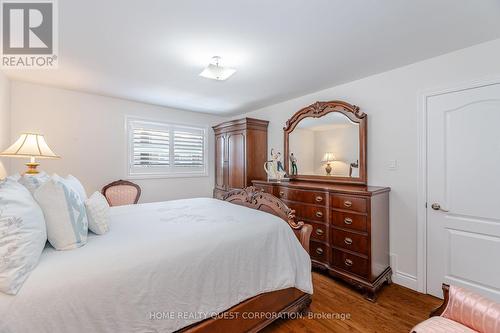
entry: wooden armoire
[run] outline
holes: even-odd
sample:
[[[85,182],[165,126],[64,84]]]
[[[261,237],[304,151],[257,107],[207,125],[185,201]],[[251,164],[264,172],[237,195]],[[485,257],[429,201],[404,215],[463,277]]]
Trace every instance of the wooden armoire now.
[[[220,198],[230,190],[235,189],[244,188],[251,185],[251,180],[265,180],[267,176],[264,170],[264,165],[267,159],[267,137],[268,121],[250,118],[243,118],[222,123],[213,127],[215,134],[215,186],[213,194],[214,198]]]

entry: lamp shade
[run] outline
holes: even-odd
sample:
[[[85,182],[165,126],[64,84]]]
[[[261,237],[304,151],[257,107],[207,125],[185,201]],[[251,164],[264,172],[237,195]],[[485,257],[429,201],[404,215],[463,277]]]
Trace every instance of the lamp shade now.
[[[331,152],[326,152],[323,157],[322,162],[324,162],[328,163],[333,162],[335,161],[335,157],[333,153]]]
[[[39,134],[29,133],[23,133],[17,140],[17,141],[0,154],[0,156],[17,157],[21,157],[54,158],[60,158],[49,147],[46,142],[43,135]]]

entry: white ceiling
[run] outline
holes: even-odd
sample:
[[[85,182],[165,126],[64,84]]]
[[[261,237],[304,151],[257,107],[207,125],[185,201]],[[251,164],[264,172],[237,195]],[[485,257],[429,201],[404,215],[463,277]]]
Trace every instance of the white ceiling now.
[[[245,112],[315,91],[500,37],[500,1],[494,0],[217,0],[208,1],[196,0],[166,1],[162,0],[58,0],[60,45],[59,70],[11,70],[6,72],[11,79],[40,83],[183,109],[220,114],[235,114]],[[236,74],[227,81],[219,82],[202,78],[198,75],[214,55],[222,56],[224,64],[237,69]]]

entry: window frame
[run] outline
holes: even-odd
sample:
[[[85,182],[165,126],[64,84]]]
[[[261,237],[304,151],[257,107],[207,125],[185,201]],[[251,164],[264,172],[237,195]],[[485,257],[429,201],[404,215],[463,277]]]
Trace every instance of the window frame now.
[[[208,132],[209,128],[205,126],[174,122],[169,122],[161,120],[130,116],[126,116],[125,119],[126,158],[126,172],[128,179],[174,178],[208,177],[208,147],[209,143]],[[170,165],[163,167],[151,167],[148,169],[133,166],[133,130],[140,124],[151,126],[150,129],[169,130],[169,153]],[[174,158],[174,137],[173,133],[175,128],[189,130],[194,130],[201,131],[203,136],[203,167],[192,167],[176,166],[173,164]]]

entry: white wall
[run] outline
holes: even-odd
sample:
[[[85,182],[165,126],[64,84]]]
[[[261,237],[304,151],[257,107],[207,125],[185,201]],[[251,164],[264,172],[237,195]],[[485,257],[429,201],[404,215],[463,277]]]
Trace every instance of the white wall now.
[[[10,145],[10,82],[2,72],[0,72],[0,151],[2,151]],[[2,179],[9,171],[10,162],[8,158],[0,158],[0,179]]]
[[[55,172],[61,175],[72,174],[80,179],[89,193],[101,189],[103,185],[117,179],[126,179],[126,151],[125,116],[129,115],[165,121],[211,126],[224,120],[220,117],[204,114],[177,110],[119,99],[38,85],[13,81],[11,85],[11,142],[22,132],[29,131],[44,133],[49,146],[63,158],[59,160],[40,160],[41,164],[40,168],[50,173]],[[214,145],[213,130],[209,127],[209,168],[207,177],[132,180],[141,186],[142,190],[141,202],[149,202],[200,196],[211,196],[214,182]],[[23,172],[25,160],[14,160],[12,164],[12,172]]]
[[[314,145],[314,133],[312,130],[300,128],[296,128],[292,134],[289,138],[290,153],[293,153],[297,160],[297,169],[299,173],[304,174],[314,174],[315,165],[314,150],[310,148]],[[283,152],[280,148],[279,150]]]
[[[336,160],[331,164],[332,168],[331,175],[338,176],[349,177],[350,163],[354,162],[359,159],[359,125],[355,124],[338,124],[335,129],[316,131],[314,133],[314,161],[315,167],[314,174],[321,175],[326,175],[325,167],[327,163],[321,162],[326,152],[332,152]]]
[[[396,271],[395,282],[417,289],[417,221],[416,217],[418,156],[417,117],[423,92],[483,78],[500,77],[500,39],[469,48],[338,86],[307,95],[245,114],[246,116],[270,120],[269,131],[269,146],[283,150],[283,135],[282,128],[289,117],[299,109],[316,101],[343,100],[357,105],[368,114],[368,174],[369,184],[392,187],[390,198],[390,236],[392,259],[392,268]],[[389,171],[388,164],[390,160],[397,160],[398,166],[397,170]]]

